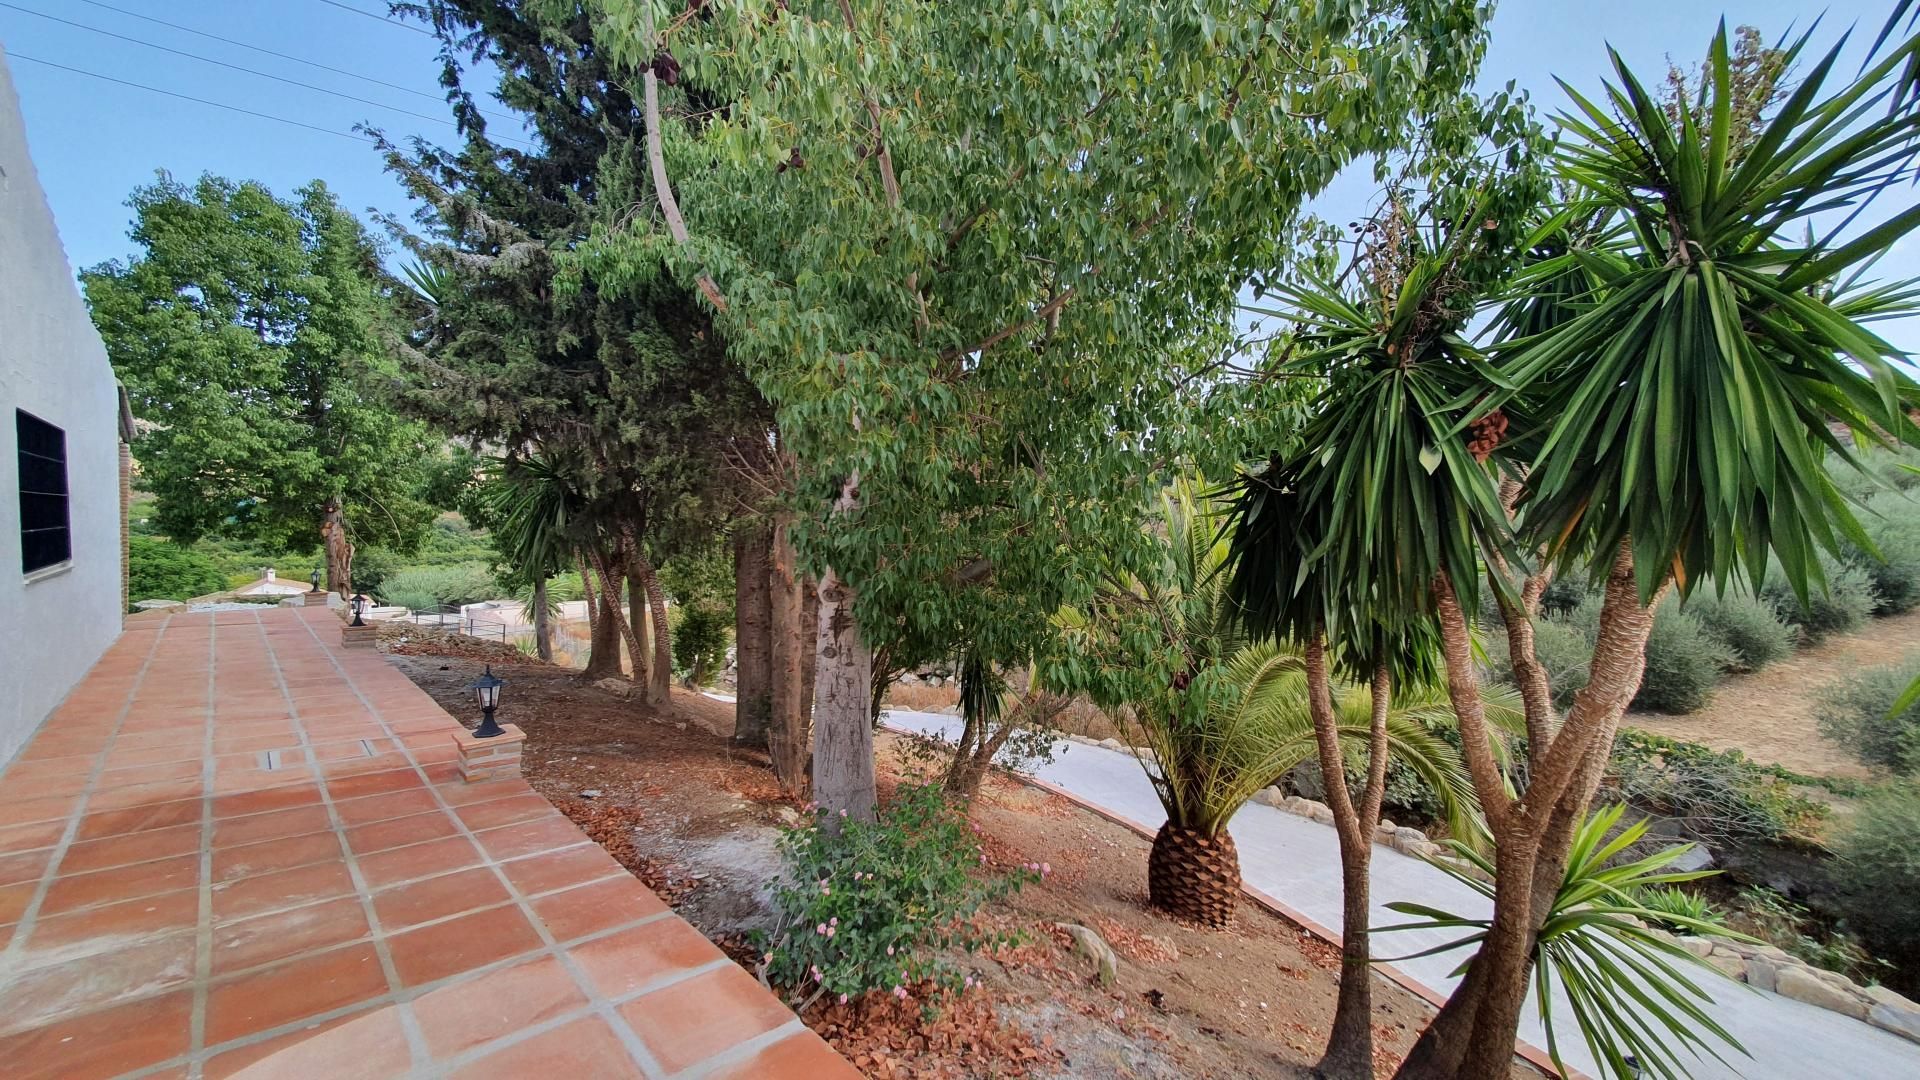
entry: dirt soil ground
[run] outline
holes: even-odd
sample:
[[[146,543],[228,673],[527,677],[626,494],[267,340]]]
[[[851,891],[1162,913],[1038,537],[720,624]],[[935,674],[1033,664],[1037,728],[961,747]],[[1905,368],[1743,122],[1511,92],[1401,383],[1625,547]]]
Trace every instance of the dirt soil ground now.
[[[1867,667],[1897,662],[1920,650],[1920,609],[1909,613],[1870,620],[1859,633],[1834,637],[1818,645],[1800,650],[1755,674],[1730,677],[1719,686],[1705,709],[1683,716],[1636,712],[1626,717],[1626,724],[1672,737],[1696,741],[1718,749],[1740,749],[1756,761],[1778,764],[1808,775],[1868,778],[1872,772],[1842,747],[1822,736],[1813,716],[1824,688]]]
[[[1243,902],[1235,928],[1222,932],[1189,927],[1149,912],[1143,904],[1147,843],[1134,833],[1052,795],[999,777],[990,779],[972,814],[996,863],[1050,862],[1052,876],[985,914],[993,928],[1023,930],[1025,943],[995,955],[963,958],[985,988],[942,1002],[935,1020],[923,1020],[917,1000],[901,1004],[884,995],[810,1010],[804,1019],[868,1074],[879,1077],[1199,1078],[1307,1077],[1332,1017],[1337,976],[1337,950],[1250,902]],[[454,655],[437,655],[433,643],[414,635],[392,659],[456,717],[472,713],[467,687],[487,659],[508,682],[499,716],[529,733],[524,765],[530,781],[734,958],[752,964],[751,931],[768,926],[771,890],[780,870],[776,843],[781,825],[799,818],[775,788],[763,756],[740,753],[703,730],[704,713],[732,706],[676,688],[671,709],[655,710],[584,683],[572,672],[450,642]],[[1433,1010],[1426,1002],[1381,978],[1375,991],[1380,1076],[1389,1073]],[[1115,948],[1120,960],[1115,988],[1103,991],[1055,922],[1091,925]],[[889,737],[882,736],[882,790],[890,790],[902,767]],[[1540,1076],[1516,1061],[1515,1077]]]

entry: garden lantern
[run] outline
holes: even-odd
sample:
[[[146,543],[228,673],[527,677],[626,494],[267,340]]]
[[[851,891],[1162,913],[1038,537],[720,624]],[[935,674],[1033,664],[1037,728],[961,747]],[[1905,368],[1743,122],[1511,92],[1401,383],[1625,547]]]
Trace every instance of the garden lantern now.
[[[320,570],[316,567],[310,575],[311,591],[316,593],[320,592],[322,575]]]
[[[487,738],[504,734],[503,729],[495,722],[495,711],[498,705],[501,689],[506,682],[494,676],[488,663],[481,677],[468,687],[475,692],[483,713],[483,720],[473,733],[478,738]]]
[[[363,594],[357,593],[350,599],[353,618],[350,626],[361,627],[367,625],[361,620],[368,598]]]

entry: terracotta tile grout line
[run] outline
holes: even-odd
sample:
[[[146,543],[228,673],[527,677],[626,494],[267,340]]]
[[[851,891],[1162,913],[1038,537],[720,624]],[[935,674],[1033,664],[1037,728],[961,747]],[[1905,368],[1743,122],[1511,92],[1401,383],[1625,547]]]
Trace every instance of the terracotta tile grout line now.
[[[0,767],[0,786],[13,775],[13,770],[34,764],[73,758],[93,758],[97,761],[101,758],[102,750],[85,753],[55,755],[39,758],[31,758],[23,756],[38,738],[50,731],[53,718],[68,706],[73,690],[78,689],[91,679],[92,671],[91,666],[88,671],[48,713],[20,745],[15,757]],[[144,672],[147,661],[143,661],[141,667],[136,671],[133,682],[129,687],[127,694],[129,704]],[[153,642],[149,646],[149,661],[161,635],[156,631]],[[87,769],[89,783],[98,770]],[[95,661],[95,667],[105,658],[104,652],[100,659]],[[117,728],[108,735],[109,740],[117,732]],[[173,616],[167,615],[162,619],[170,621]],[[109,646],[109,653],[113,646]]]
[[[212,958],[212,891],[214,780],[215,769],[212,750],[216,705],[216,684],[218,672],[218,619],[209,619],[205,719],[202,741],[202,797],[198,884],[198,908],[195,931],[195,968],[190,1025],[189,1052],[196,1052],[204,1045],[208,988]],[[201,1070],[196,1058],[188,1073],[188,1080],[201,1080]]]
[[[552,933],[536,915],[518,888],[497,865],[492,872],[526,915],[528,921],[547,948],[554,949],[559,962],[594,1006],[594,1011],[622,1043],[631,1057],[650,1080],[661,1080],[666,1075],[659,1063],[624,1018],[601,995],[594,984],[569,953],[558,949]],[[432,797],[447,814],[458,832],[485,853],[476,836],[419,764],[412,748],[396,738],[401,754],[420,775]],[[372,716],[392,737],[393,733],[383,713],[360,689],[334,651],[321,640],[309,621],[301,617],[300,622]],[[375,661],[386,665],[376,652]],[[448,713],[449,722],[459,725]],[[556,808],[553,813],[565,820]],[[415,686],[415,692],[427,696]]]
[[[810,1030],[796,1014],[792,1019],[780,1026],[738,1043],[673,1075],[673,1080],[693,1080],[710,1075],[718,1070],[731,1067],[749,1060],[765,1049],[787,1038]]]
[[[256,615],[256,624],[260,626],[268,663],[293,722],[299,746],[306,751],[307,762],[333,830],[369,928],[373,946],[392,994],[397,995],[404,988],[373,901],[373,895],[346,835],[346,825],[335,804],[322,766],[313,753],[306,722],[300,717],[298,704],[289,688],[270,634]],[[416,1072],[430,1059],[423,1033],[409,1002],[396,997],[395,1006]]]
[[[0,970],[13,968],[36,924],[41,907],[57,876],[57,871],[78,833],[94,789],[108,759],[113,743],[131,712],[152,661],[158,652],[164,630],[174,617],[168,615],[155,635],[128,688],[125,700],[101,749],[95,753],[96,760],[68,818],[60,839],[55,844],[34,893],[16,921],[12,938],[0,956]],[[36,738],[46,729],[43,724]]]

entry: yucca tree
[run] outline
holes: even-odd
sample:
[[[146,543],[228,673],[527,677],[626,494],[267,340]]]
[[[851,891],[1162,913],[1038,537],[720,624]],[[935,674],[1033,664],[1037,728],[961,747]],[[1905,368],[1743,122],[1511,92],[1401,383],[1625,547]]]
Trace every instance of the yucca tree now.
[[[1227,537],[1220,528],[1223,518],[1191,481],[1178,484],[1164,498],[1160,525],[1166,537],[1160,566],[1145,573],[1114,576],[1089,615],[1062,616],[1069,635],[1079,638],[1085,654],[1109,657],[1108,667],[1126,672],[1097,696],[1144,745],[1141,762],[1167,814],[1149,856],[1149,901],[1160,910],[1207,925],[1222,926],[1231,921],[1241,879],[1237,853],[1226,825],[1251,796],[1315,754],[1319,748],[1302,652],[1272,638],[1249,635],[1226,588]],[[1386,753],[1407,764],[1439,794],[1458,832],[1472,834],[1473,795],[1458,753],[1432,726],[1448,713],[1443,696],[1430,692],[1401,695],[1383,711]],[[1334,728],[1344,747],[1326,773],[1328,785],[1341,784],[1349,763],[1367,769],[1366,749],[1375,732],[1375,700],[1371,688],[1337,687]],[[1132,666],[1126,656],[1151,656],[1159,662]]]

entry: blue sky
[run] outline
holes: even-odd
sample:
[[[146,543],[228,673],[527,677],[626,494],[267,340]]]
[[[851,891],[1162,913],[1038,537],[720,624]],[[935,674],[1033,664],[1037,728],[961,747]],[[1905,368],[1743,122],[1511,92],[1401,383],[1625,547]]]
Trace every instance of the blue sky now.
[[[185,180],[205,172],[260,180],[283,195],[313,178],[325,179],[350,209],[406,213],[407,203],[366,142],[189,102],[31,62],[28,57],[266,113],[341,133],[366,120],[393,134],[451,138],[453,128],[410,113],[441,118],[434,39],[400,25],[343,9],[384,12],[382,0],[24,0],[0,0],[0,35],[24,109],[30,145],[75,269],[128,254],[126,196],[162,168]],[[1563,104],[1554,74],[1587,91],[1608,71],[1605,44],[1612,43],[1642,75],[1658,76],[1668,55],[1688,63],[1701,55],[1719,17],[1757,26],[1770,38],[1825,12],[1821,41],[1858,22],[1869,41],[1890,8],[1890,0],[1836,0],[1828,5],[1792,0],[1506,0],[1498,6],[1481,82],[1492,88],[1513,79],[1546,112]],[[376,85],[143,21],[129,11],[368,76],[404,89]],[[150,48],[139,41],[176,49],[407,110],[380,108]],[[1920,243],[1910,237],[1881,267],[1886,276],[1920,275]],[[1335,217],[1363,205],[1369,190],[1356,182],[1339,186],[1322,204]],[[1920,349],[1920,324],[1882,329],[1903,348]],[[35,16],[23,8],[137,39],[129,42]]]

